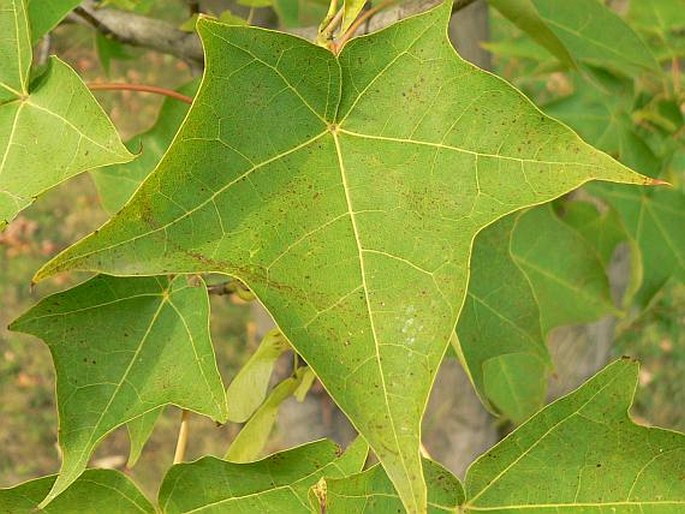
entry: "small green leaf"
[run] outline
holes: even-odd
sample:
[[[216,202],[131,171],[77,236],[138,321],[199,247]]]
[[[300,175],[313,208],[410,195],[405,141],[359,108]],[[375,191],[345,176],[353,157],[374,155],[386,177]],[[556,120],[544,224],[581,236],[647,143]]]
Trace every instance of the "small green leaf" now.
[[[196,100],[168,152],[126,206],[101,230],[68,249],[37,273],[36,280],[70,269],[101,270],[118,275],[217,272],[240,278],[268,309],[283,332],[377,454],[409,512],[421,512],[427,503],[420,456],[420,423],[430,391],[465,296],[472,239],[484,227],[511,212],[553,199],[593,179],[640,184],[651,182],[582,142],[571,130],[545,116],[507,83],[459,59],[447,37],[449,2],[368,36],[353,40],[337,55],[295,36],[250,27],[227,26],[208,19],[199,19],[198,30],[205,48],[207,65]]]
[[[352,25],[359,15],[367,2],[367,0],[343,0],[343,5],[344,13],[343,18],[341,24],[340,32],[341,34],[345,32]]]
[[[402,503],[381,465],[376,465],[362,473],[337,479],[325,479],[324,501],[310,493],[310,501],[313,512],[324,512],[328,514],[388,514],[402,511]],[[428,491],[428,514],[455,513],[464,500],[464,490],[458,479],[449,471],[437,463],[428,459],[423,459],[424,470]]]
[[[643,271],[642,285],[636,296],[637,302],[645,306],[669,280],[675,279],[685,283],[685,207],[685,192],[666,188],[661,188],[643,192],[637,192],[630,189],[618,187],[592,187],[591,191],[609,202],[619,213],[631,237],[635,239],[642,255]]]
[[[599,256],[587,241],[558,218],[549,206],[530,209],[517,219],[511,242],[511,250],[514,260],[530,280],[541,311],[541,323],[545,334],[555,327],[594,321],[607,314],[621,314],[613,303],[607,276]]]
[[[109,164],[130,161],[133,157],[122,144],[114,127],[80,79],[70,68],[56,57],[52,57],[47,71],[41,78],[33,83],[29,95],[0,105],[0,148],[4,148],[0,163],[0,225],[13,219],[19,211],[31,204],[36,196],[56,185],[88,169]]]
[[[46,505],[78,478],[85,468],[94,449],[105,436],[116,428],[164,405],[172,404],[207,415],[220,422],[226,420],[226,405],[224,389],[218,372],[208,328],[209,304],[205,287],[189,287],[182,276],[171,281],[163,277],[141,278],[120,278],[98,276],[71,289],[45,298],[13,323],[10,328],[41,337],[49,346],[56,367],[58,409],[60,426],[59,441],[62,452],[62,465],[58,479],[42,505]]]
[[[595,205],[587,201],[579,200],[563,202],[562,220],[577,231],[592,245],[604,266],[608,266],[610,262],[615,249],[619,244],[627,240],[628,236],[615,210],[607,207],[602,214]]]
[[[574,392],[550,405],[534,416],[474,463],[467,472],[466,485],[467,502],[462,508],[465,513],[487,512],[532,514],[545,512],[568,513],[675,513],[685,510],[685,483],[682,479],[685,468],[685,435],[670,431],[634,425],[628,415],[637,382],[638,364],[628,360],[619,360],[608,366]]]
[[[231,25],[246,25],[248,24],[246,19],[239,16],[230,11],[231,10],[226,9],[219,14],[218,19],[222,22]]]
[[[272,329],[263,339],[255,352],[242,367],[230,384],[227,391],[228,419],[234,422],[245,422],[264,401],[275,362],[290,346],[287,340],[279,329]]]
[[[127,464],[127,468],[133,468],[137,462],[145,445],[149,439],[158,420],[163,411],[162,407],[143,414],[127,423],[127,429],[130,441],[130,447],[129,456]]]
[[[295,375],[284,380],[273,389],[267,398],[243,427],[231,444],[224,458],[232,462],[248,462],[257,459],[262,453],[277,417],[278,410],[283,402],[296,392],[298,388],[314,374],[310,367],[303,367],[298,369]]]
[[[520,423],[526,419],[542,406],[546,397],[547,385],[547,378],[551,367],[547,354],[544,360],[537,356],[532,351],[502,354],[487,360],[483,364],[483,388],[486,396],[499,411],[505,413],[514,423]]]
[[[368,446],[363,440],[357,440],[340,458],[336,445],[329,441],[323,440],[272,455],[260,461],[246,464],[231,463],[212,457],[205,457],[193,463],[173,466],[167,474],[160,488],[159,505],[166,514],[193,512],[263,512],[266,506],[272,506],[280,514],[299,514],[309,511],[307,495],[309,488],[322,477],[340,477],[359,472],[366,461]]]
[[[162,158],[178,130],[189,109],[189,105],[176,99],[167,98],[164,102],[154,125],[147,131],[130,139],[125,145],[130,151],[141,154],[134,160],[128,163],[98,168],[90,173],[94,181],[104,209],[110,214],[114,214],[122,207]],[[198,85],[198,81],[193,81],[177,89],[179,92],[191,97],[195,95]]]
[[[49,505],[39,510],[44,514],[88,513],[108,513],[127,514],[156,513],[155,508],[130,479],[118,471],[110,470],[91,469],[86,471]],[[32,480],[8,489],[0,489],[0,512],[7,514],[35,514],[41,501],[51,489],[57,478],[55,475]]]
[[[563,202],[563,222],[572,227],[593,247],[600,258],[604,267],[608,269],[617,247],[621,244],[627,244],[630,249],[630,276],[621,304],[626,309],[642,284],[643,274],[642,253],[639,246],[633,237],[629,235],[617,211],[607,206],[602,213],[594,204],[580,200]]]
[[[32,44],[36,42],[45,34],[49,32],[77,6],[81,3],[81,0],[26,0],[31,29],[31,36]]]
[[[526,276],[514,262],[510,249],[510,241],[516,218],[512,215],[500,220],[482,231],[476,238],[473,251],[471,277],[466,301],[457,326],[458,339],[452,340],[459,345],[458,353],[462,355],[462,361],[479,395],[487,406],[516,422],[521,422],[540,408],[543,404],[546,391],[546,378],[551,367],[551,361],[545,343],[540,323],[540,312],[537,301]],[[556,241],[551,239],[549,244],[553,249]]]

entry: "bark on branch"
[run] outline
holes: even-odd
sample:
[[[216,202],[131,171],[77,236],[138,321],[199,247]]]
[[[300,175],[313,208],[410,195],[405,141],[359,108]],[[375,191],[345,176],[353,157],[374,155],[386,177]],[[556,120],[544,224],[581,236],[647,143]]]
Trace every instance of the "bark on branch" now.
[[[189,63],[200,64],[204,61],[201,44],[196,34],[185,32],[166,22],[153,18],[115,9],[99,8],[94,0],[86,0],[73,12],[78,18],[103,34],[125,44],[150,49],[174,56]],[[375,31],[397,21],[435,6],[444,0],[410,0],[394,7],[383,10],[371,18],[364,28],[364,33]],[[292,32],[312,40],[317,34],[317,27],[305,27]],[[476,0],[454,0],[453,11],[462,9]]]

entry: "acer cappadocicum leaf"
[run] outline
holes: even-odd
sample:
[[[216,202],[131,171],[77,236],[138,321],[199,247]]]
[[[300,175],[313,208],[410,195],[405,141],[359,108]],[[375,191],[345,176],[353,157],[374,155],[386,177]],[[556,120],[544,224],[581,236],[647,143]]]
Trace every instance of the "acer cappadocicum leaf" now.
[[[123,275],[218,272],[240,278],[268,309],[286,337],[309,364],[341,408],[374,449],[409,513],[425,512],[427,499],[420,454],[420,423],[431,387],[465,297],[472,241],[479,230],[504,215],[527,206],[547,202],[593,179],[639,184],[652,183],[581,141],[571,130],[547,117],[506,82],[463,61],[450,45],[446,30],[451,6],[447,3],[369,36],[354,39],[337,55],[298,37],[254,27],[228,26],[205,18],[197,22],[207,61],[200,89],[184,123],[164,158],[122,211],[98,231],[60,254],[37,273],[35,281],[62,271],[81,269]]]
[[[10,325],[11,329],[35,335],[43,339],[50,348],[56,368],[59,423],[59,443],[62,450],[62,464],[58,478],[41,506],[46,505],[69,486],[83,472],[96,445],[117,427],[145,415],[156,418],[157,413],[147,414],[169,403],[206,415],[222,423],[227,417],[225,390],[219,374],[209,333],[209,301],[205,287],[189,287],[185,277],[122,278],[98,276],[71,289],[45,298]]]

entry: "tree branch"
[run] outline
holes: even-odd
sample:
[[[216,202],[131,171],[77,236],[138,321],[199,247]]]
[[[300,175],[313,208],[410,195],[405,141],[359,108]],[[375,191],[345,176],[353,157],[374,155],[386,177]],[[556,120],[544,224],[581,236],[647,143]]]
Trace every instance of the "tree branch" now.
[[[86,0],[73,12],[78,18],[103,34],[125,44],[155,50],[162,53],[169,54],[192,64],[203,64],[203,53],[199,39],[195,33],[185,32],[164,21],[133,13],[109,8],[99,8],[94,0]],[[438,5],[443,0],[411,0],[405,3],[385,9],[371,17],[364,28],[364,33],[373,32],[404,18]],[[295,34],[313,40],[317,33],[317,27],[307,27],[293,30]],[[462,9],[476,0],[455,0],[453,4],[453,12]]]
[[[92,0],[86,0],[73,12],[79,17],[101,33],[125,44],[146,48],[169,54],[191,63],[201,64],[203,60],[203,53],[199,39],[195,33],[185,32],[164,21],[129,12],[106,8],[98,8],[96,3]]]

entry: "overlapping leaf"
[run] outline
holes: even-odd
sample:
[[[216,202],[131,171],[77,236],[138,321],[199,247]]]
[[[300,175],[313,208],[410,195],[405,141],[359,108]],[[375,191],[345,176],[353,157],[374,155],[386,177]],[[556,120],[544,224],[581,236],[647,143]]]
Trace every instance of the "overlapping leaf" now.
[[[516,265],[511,254],[510,244],[516,216],[509,216],[486,228],[477,237],[474,246],[472,261],[472,272],[466,301],[457,325],[458,351],[476,389],[484,403],[515,422],[521,422],[542,406],[547,391],[546,380],[551,364],[540,323],[540,310],[526,275]]]
[[[466,503],[462,508],[464,512],[515,512],[523,514],[546,512],[569,513],[632,512],[675,514],[685,509],[685,483],[682,479],[685,468],[685,435],[660,429],[634,425],[628,415],[637,381],[638,364],[627,360],[619,360],[606,368],[574,392],[544,409],[476,461],[468,471],[466,481]]]
[[[115,512],[119,514],[145,513],[154,514],[156,510],[149,501],[125,475],[113,470],[100,470],[93,469],[86,472],[49,505],[39,511],[48,514],[61,514],[73,512],[86,513],[96,513]],[[32,514],[38,512],[38,506],[57,480],[56,475],[32,480],[8,489],[0,489],[0,511],[6,514]]]
[[[605,200],[617,211],[627,232],[636,243],[642,258],[642,284],[635,297],[639,304],[646,305],[669,279],[685,280],[685,233],[682,229],[685,210],[685,195],[682,191],[664,188],[637,191],[613,185],[592,185],[590,191]],[[608,98],[595,89],[585,86],[577,94],[550,104],[546,110],[566,122],[597,147],[611,153],[629,165],[655,176],[661,175],[668,170],[673,152],[679,145],[676,135],[654,130],[657,135],[657,143],[665,143],[668,147],[660,149],[666,154],[657,156],[650,143],[639,131],[632,119],[633,107],[632,98],[620,94]],[[679,113],[675,116],[673,132],[677,131],[684,123]]]
[[[650,182],[580,141],[570,130],[545,116],[503,81],[460,60],[445,37],[450,6],[446,4],[347,45],[339,56],[296,37],[255,28],[230,26],[202,19],[197,26],[205,46],[207,67],[198,96],[172,147],[126,207],[107,225],[48,264],[36,275],[37,280],[67,269],[101,270],[120,275],[218,271],[241,278],[265,304],[290,342],[312,367],[337,402],[375,450],[409,512],[423,512],[427,500],[420,459],[420,423],[433,379],[457,319],[465,294],[471,243],[478,230],[522,206],[546,202],[594,178],[639,184]]]
[[[22,209],[31,204],[36,196],[57,184],[87,169],[110,164],[129,161],[133,157],[122,144],[114,127],[77,75],[65,64],[56,57],[50,58],[48,70],[29,85],[29,76],[32,54],[29,27],[23,0],[3,0],[0,4],[0,229]]]
[[[452,339],[458,353],[483,403],[499,414],[519,423],[541,408],[546,396],[548,375],[551,370],[551,360],[545,344],[546,337],[551,330],[559,326],[595,321],[604,315],[618,312],[614,306],[605,269],[618,243],[629,239],[615,213],[612,217],[600,216],[596,209],[588,204],[590,211],[578,212],[578,202],[571,202],[572,218],[563,222],[549,206],[541,206],[501,220],[482,231],[476,239],[468,295],[457,326],[457,338]],[[632,281],[638,283],[640,275],[637,268]],[[635,285],[631,285],[627,294],[634,293]]]
[[[631,421],[628,415],[637,382],[638,364],[623,358],[608,366],[575,391],[545,408],[477,460],[467,471],[465,493],[459,481],[433,462],[424,466],[429,487],[429,512],[460,512],[471,514],[480,512],[533,514],[544,513],[586,514],[607,512],[676,514],[685,510],[685,435],[667,430],[638,426]],[[344,478],[326,480],[325,487],[317,487],[310,495],[312,503],[330,513],[362,512],[366,514],[382,514],[401,511],[401,505],[382,469],[376,466],[362,473]]]
[[[164,513],[171,514],[190,512],[238,512],[242,513],[265,512],[276,512],[284,514],[300,514],[309,510],[307,491],[323,477],[342,477],[360,472],[367,458],[368,446],[363,439],[358,438],[341,457],[335,444],[325,439],[276,454],[254,463],[240,464],[228,462],[212,457],[205,457],[193,463],[176,465],[169,470],[160,488],[159,504]]]
[[[127,430],[130,442],[129,457],[127,463],[128,468],[134,467],[141,455],[145,445],[151,436],[155,426],[164,408],[160,408],[150,411],[138,417],[127,423]]]
[[[618,246],[624,243],[630,250],[630,270],[627,284],[621,300],[621,307],[625,308],[629,306],[635,294],[639,289],[642,283],[643,272],[642,255],[639,245],[628,233],[617,211],[612,208],[604,208],[601,213],[595,204],[580,200],[563,203],[563,218],[564,223],[574,228],[595,250],[605,268],[608,269]]]
[[[205,288],[188,286],[183,276],[171,281],[164,278],[119,278],[99,276],[69,290],[47,297],[14,322],[10,328],[40,336],[50,348],[56,368],[58,409],[60,423],[59,442],[62,449],[62,465],[60,474],[44,504],[51,500],[78,478],[85,468],[94,448],[103,437],[117,427],[166,404],[174,404],[209,416],[218,421],[226,420],[225,392],[217,368],[208,328],[209,304]]]

